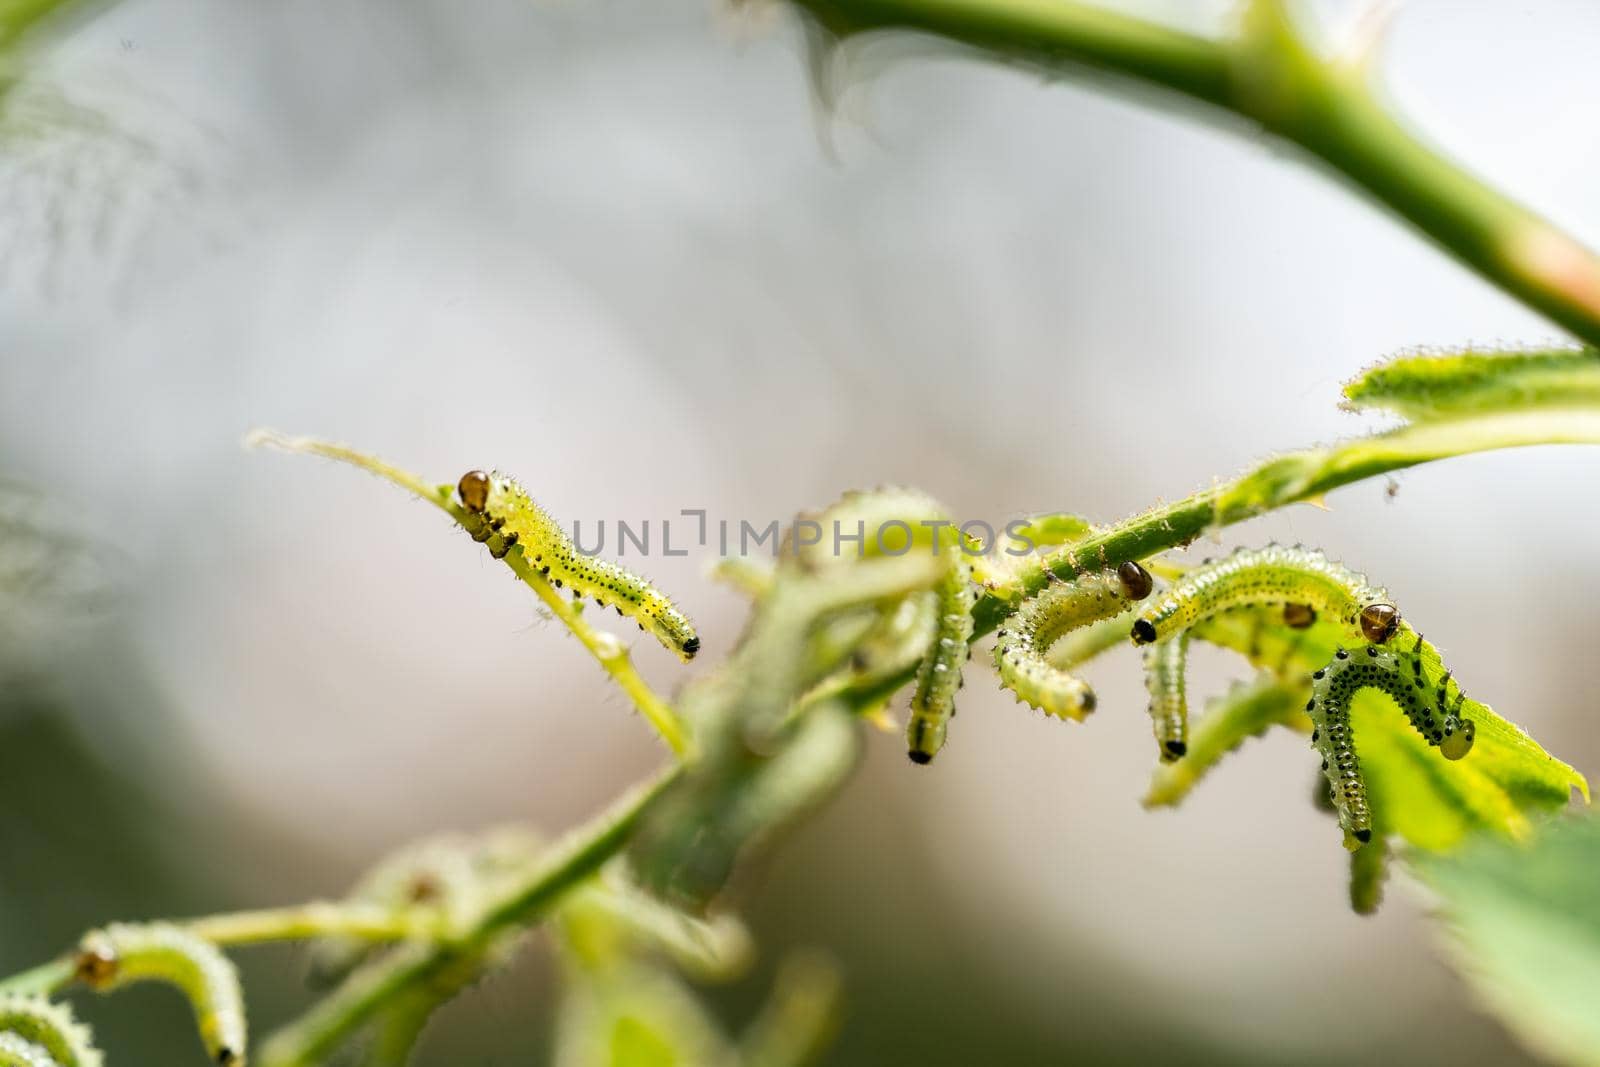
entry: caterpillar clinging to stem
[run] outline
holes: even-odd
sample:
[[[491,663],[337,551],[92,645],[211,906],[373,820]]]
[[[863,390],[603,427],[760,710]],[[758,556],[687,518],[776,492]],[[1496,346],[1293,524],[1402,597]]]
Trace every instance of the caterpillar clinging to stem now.
[[[1370,642],[1381,644],[1393,636],[1401,618],[1385,592],[1316,551],[1302,548],[1271,545],[1261,549],[1239,549],[1228,557],[1188,572],[1158,599],[1146,606],[1133,625],[1131,634],[1134,644],[1150,644],[1190,629],[1202,621],[1227,610],[1253,605],[1282,605],[1289,625],[1309,625],[1319,615],[1334,617]]]
[[[631,619],[686,662],[700,650],[700,640],[690,620],[659,590],[647,580],[610,561],[584,555],[549,514],[512,478],[473,469],[462,476],[456,488],[464,509],[474,521],[468,525],[469,533],[498,559],[515,549],[558,588],[570,587],[575,598],[593,598],[599,605],[613,607],[619,615]]]
[[[214,1062],[224,1067],[243,1067],[247,1038],[243,996],[236,969],[214,944],[179,926],[169,923],[114,924],[87,934],[81,942],[76,962],[76,978],[95,990],[110,991],[131,983],[153,980],[172,984],[189,999],[203,1043]]]

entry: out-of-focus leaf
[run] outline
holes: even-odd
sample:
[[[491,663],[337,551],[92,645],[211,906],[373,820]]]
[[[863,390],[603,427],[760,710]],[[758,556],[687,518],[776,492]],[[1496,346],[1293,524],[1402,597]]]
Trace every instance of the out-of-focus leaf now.
[[[1567,1064],[1600,1065],[1600,1011],[1596,999],[1600,978],[1600,821],[1588,817],[1551,823],[1530,844],[1482,839],[1448,857],[1420,857],[1415,869],[1441,897],[1440,912],[1456,948],[1455,963],[1485,1005],[1520,1039],[1542,1055]]]

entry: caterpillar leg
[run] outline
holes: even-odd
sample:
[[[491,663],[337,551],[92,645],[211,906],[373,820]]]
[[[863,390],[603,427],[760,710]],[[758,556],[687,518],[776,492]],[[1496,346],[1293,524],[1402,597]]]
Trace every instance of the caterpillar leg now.
[[[1147,688],[1150,695],[1149,712],[1160,758],[1164,763],[1181,759],[1188,750],[1188,711],[1186,697],[1185,675],[1188,634],[1180,635],[1147,648],[1144,654]]]
[[[1080,721],[1094,709],[1095,699],[1089,685],[1051,662],[1052,649],[1066,634],[1118,616],[1152,591],[1153,581],[1148,573],[1136,563],[1126,563],[1119,568],[1086,575],[1066,584],[1052,585],[1024,603],[998,632],[993,656],[1003,686],[1013,691],[1021,700],[1053,717]]]

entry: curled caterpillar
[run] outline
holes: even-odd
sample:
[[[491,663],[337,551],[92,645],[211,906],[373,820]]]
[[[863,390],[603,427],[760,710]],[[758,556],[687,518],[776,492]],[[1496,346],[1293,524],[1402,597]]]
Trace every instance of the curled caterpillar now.
[[[0,1067],[15,1063],[32,1065],[21,1045],[35,1049],[45,1058],[37,1062],[56,1067],[101,1067],[103,1056],[93,1047],[92,1036],[87,1027],[77,1021],[68,1007],[37,996],[11,994],[0,996],[0,1038],[20,1044],[11,1061],[0,1055]]]
[[[1024,603],[998,632],[993,656],[1002,684],[1031,706],[1055,717],[1081,721],[1096,706],[1093,691],[1085,682],[1048,662],[1051,647],[1071,631],[1119,615],[1132,603],[1150,594],[1154,581],[1141,565],[1129,561],[1116,569],[1087,574],[1065,584],[1052,585]]]
[[[1593,349],[1556,349],[1516,352],[1481,351],[1468,348],[1453,353],[1402,356],[1380,364],[1349,382],[1343,390],[1347,409],[1387,409],[1411,420],[1431,420],[1514,406],[1518,409],[1588,405],[1600,400],[1600,355]]]
[[[1160,758],[1164,763],[1181,759],[1187,753],[1188,717],[1185,674],[1188,634],[1181,634],[1145,649],[1146,684],[1150,695],[1149,712]]]
[[[1320,615],[1333,618],[1377,645],[1390,640],[1400,623],[1400,615],[1385,593],[1313,549],[1271,545],[1261,549],[1240,549],[1224,559],[1190,570],[1140,613],[1130,632],[1134,644],[1150,644],[1190,629],[1198,623],[1230,609],[1254,605],[1283,605],[1287,623],[1308,628]]]
[[[1459,760],[1471,750],[1475,729],[1471,720],[1458,717],[1465,698],[1458,686],[1454,700],[1449,699],[1449,675],[1433,690],[1422,676],[1421,638],[1409,653],[1371,645],[1353,653],[1340,648],[1329,665],[1313,674],[1313,691],[1307,710],[1315,724],[1311,740],[1321,753],[1333,800],[1344,828],[1364,844],[1371,836],[1371,817],[1349,722],[1350,701],[1360,689],[1376,689],[1390,696],[1402,709],[1415,729],[1448,759]]]
[[[46,1049],[13,1033],[0,1032],[0,1067],[62,1067],[59,1061],[52,1057]]]
[[[519,547],[525,560],[559,588],[569,585],[576,599],[592,598],[602,606],[612,606],[620,616],[633,619],[641,630],[647,630],[665,647],[686,661],[695,657],[701,642],[691,622],[652,583],[612,562],[582,555],[559,525],[519,484],[509,477],[473,469],[462,476],[456,488],[463,508],[468,514],[467,528],[473,539],[486,544],[496,559]]]
[[[214,1063],[228,1067],[243,1065],[247,1042],[246,1021],[242,992],[236,969],[215,945],[170,922],[145,924],[114,924],[87,934],[81,942],[76,960],[76,978],[97,991],[110,991],[135,982],[153,980],[171,984],[186,996],[194,1012],[201,1038]]]

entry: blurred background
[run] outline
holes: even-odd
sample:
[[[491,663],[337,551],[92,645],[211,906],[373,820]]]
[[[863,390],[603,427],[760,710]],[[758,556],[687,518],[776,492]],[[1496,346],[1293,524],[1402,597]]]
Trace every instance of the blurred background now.
[[[514,472],[560,517],[658,519],[689,507],[765,523],[863,486],[905,481],[990,522],[1055,508],[1109,520],[1223,477],[1265,454],[1369,429],[1335,407],[1340,381],[1402,347],[1549,340],[1554,332],[1327,177],[1255,140],[1083,82],[1059,82],[906,42],[849,55],[832,108],[818,109],[799,23],[784,8],[721,9],[702,0],[126,2],[75,30],[16,93],[0,153],[0,469],[14,513],[63,533],[0,608],[0,972],[35,964],[105,919],[185,915],[335,894],[391,847],[427,832],[524,819],[554,831],[585,816],[661,760],[660,746],[578,646],[439,515],[346,468],[239,447],[257,424],[348,441],[443,482],[476,465]],[[850,1012],[832,1064],[1522,1062],[1436,955],[1424,895],[1400,876],[1375,919],[1349,912],[1338,831],[1309,804],[1315,755],[1288,733],[1247,744],[1176,813],[1138,806],[1153,761],[1137,659],[1117,651],[1092,671],[1102,710],[1085,726],[1043,720],[988,684],[980,656],[948,749],[926,769],[882,736],[843,796],[746,882],[767,971],[785,945],[825,945],[845,964]],[[1305,540],[1367,571],[1454,660],[1469,688],[1584,772],[1600,769],[1588,653],[1600,636],[1595,535],[1600,454],[1537,448],[1439,463],[1229,532],[1232,540]],[[1586,3],[1415,2],[1396,15],[1382,70],[1395,104],[1436,143],[1595,246],[1600,9]],[[554,995],[548,957],[537,949],[440,1015],[422,1047],[425,1065],[540,1063]],[[641,669],[665,690],[720,660],[739,632],[742,599],[703,577],[708,551],[645,567],[699,624],[706,652],[689,670],[640,640]],[[86,1009],[121,1062],[201,1063],[178,998],[141,990]],[[244,958],[258,1029],[304,1004],[299,956],[267,949]],[[1139,9],[1202,30],[1229,12],[1173,2]],[[1219,657],[1201,664],[1190,693],[1218,692],[1243,668]],[[1312,13],[1331,40],[1347,30],[1354,7],[1326,3]],[[730,1019],[753,1011],[761,978],[722,995]]]

